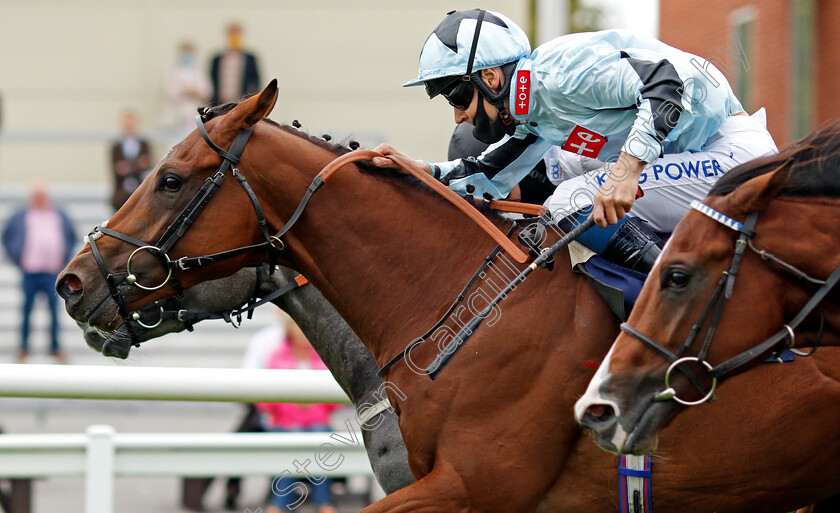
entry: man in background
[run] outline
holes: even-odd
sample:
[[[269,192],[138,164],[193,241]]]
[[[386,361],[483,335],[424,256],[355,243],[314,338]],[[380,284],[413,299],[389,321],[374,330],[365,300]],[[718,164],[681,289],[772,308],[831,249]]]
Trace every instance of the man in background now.
[[[22,286],[24,297],[21,330],[21,341],[16,360],[21,363],[27,358],[29,351],[30,317],[36,296],[43,293],[46,297],[51,320],[51,353],[59,363],[65,363],[66,359],[60,347],[58,336],[57,297],[55,286],[57,276],[73,256],[76,237],[69,217],[61,210],[53,206],[46,183],[37,181],[33,186],[28,206],[15,212],[4,227],[2,234],[3,245],[9,257],[22,271]]]
[[[150,144],[138,135],[137,130],[138,121],[134,112],[127,111],[122,114],[121,123],[122,132],[118,140],[111,145],[111,155],[114,189],[112,197],[112,206],[116,212],[128,199],[131,194],[136,190],[151,168],[150,149]]]
[[[236,23],[228,25],[227,34],[228,49],[212,58],[210,72],[213,89],[211,104],[217,105],[240,100],[243,95],[259,92],[261,86],[257,59],[255,55],[243,49],[242,27]]]
[[[212,88],[207,70],[203,63],[199,63],[194,45],[188,41],[184,41],[179,46],[176,61],[167,71],[164,84],[164,90],[167,99],[166,114],[169,121],[177,130],[177,142],[196,128],[194,118],[198,108],[204,106],[210,97]]]

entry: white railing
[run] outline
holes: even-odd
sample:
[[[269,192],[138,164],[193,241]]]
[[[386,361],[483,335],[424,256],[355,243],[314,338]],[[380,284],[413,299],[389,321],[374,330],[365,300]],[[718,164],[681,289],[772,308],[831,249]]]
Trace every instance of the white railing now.
[[[312,433],[116,433],[111,426],[98,425],[89,427],[85,434],[0,434],[0,476],[11,478],[33,478],[49,476],[82,476],[86,478],[84,513],[111,513],[113,509],[113,483],[116,476],[165,476],[204,477],[216,475],[278,475],[287,470],[289,475],[297,475],[301,464],[315,476],[373,475],[360,432]],[[346,396],[328,371],[119,367],[0,364],[0,396],[13,397],[202,401],[350,403]]]
[[[243,402],[335,403],[350,404],[349,399],[327,370],[277,370],[209,368],[147,367],[64,365],[0,364],[0,396],[11,397],[188,401]]]

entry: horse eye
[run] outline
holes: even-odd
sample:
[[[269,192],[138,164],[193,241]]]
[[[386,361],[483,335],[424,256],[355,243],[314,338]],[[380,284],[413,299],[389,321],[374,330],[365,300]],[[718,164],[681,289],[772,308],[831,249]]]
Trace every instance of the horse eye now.
[[[177,177],[171,176],[166,176],[163,180],[162,185],[163,189],[171,192],[175,192],[179,190],[181,186],[181,182]]]
[[[663,282],[663,286],[668,288],[677,289],[685,287],[690,282],[691,276],[685,271],[677,269],[667,270],[664,276]]]

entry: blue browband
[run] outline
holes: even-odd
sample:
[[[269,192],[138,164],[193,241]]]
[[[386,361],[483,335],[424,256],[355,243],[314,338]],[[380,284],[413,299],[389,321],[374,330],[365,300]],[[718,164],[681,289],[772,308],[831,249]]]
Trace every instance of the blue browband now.
[[[743,227],[743,223],[736,221],[704,204],[699,201],[695,200],[690,203],[691,208],[696,210],[735,231],[742,231]]]

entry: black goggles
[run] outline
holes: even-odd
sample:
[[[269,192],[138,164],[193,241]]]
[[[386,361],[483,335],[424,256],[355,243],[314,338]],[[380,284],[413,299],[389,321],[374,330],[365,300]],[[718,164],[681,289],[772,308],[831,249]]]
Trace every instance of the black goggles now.
[[[459,110],[467,110],[472,100],[474,92],[474,87],[470,81],[466,81],[460,77],[451,81],[442,87],[440,87],[440,83],[436,81],[432,81],[426,82],[426,91],[430,98],[440,94],[447,100],[450,105]]]

